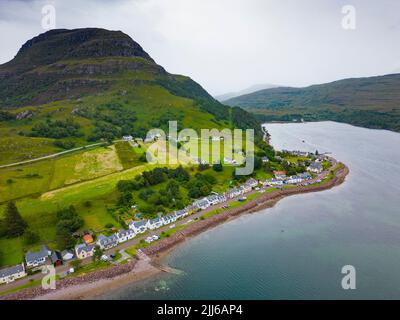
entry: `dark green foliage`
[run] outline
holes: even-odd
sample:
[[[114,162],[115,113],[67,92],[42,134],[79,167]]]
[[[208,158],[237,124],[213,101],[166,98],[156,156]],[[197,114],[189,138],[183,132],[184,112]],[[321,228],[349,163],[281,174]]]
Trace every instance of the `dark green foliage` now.
[[[57,212],[57,221],[58,221],[56,226],[57,238],[58,247],[61,249],[72,248],[75,244],[75,240],[72,235],[76,231],[82,227],[84,223],[82,218],[78,215],[74,207],[70,206],[69,208],[61,210]]]
[[[24,244],[29,246],[32,245],[33,245],[39,242],[40,238],[38,234],[28,229],[24,234]]]
[[[0,121],[9,121],[15,119],[15,116],[12,114],[6,111],[4,111],[0,110]]]
[[[117,127],[111,124],[104,122],[95,122],[95,127],[92,131],[90,135],[88,137],[88,141],[92,141],[105,140],[111,142],[116,138],[121,137],[121,130]]]
[[[126,191],[122,193],[118,199],[117,204],[117,206],[122,207],[130,207],[133,203],[133,197],[131,192],[127,191]]]
[[[217,183],[216,182],[216,178],[212,176],[207,174],[203,174],[197,173],[195,176],[193,181],[190,181],[189,186],[189,194],[188,192],[189,197],[194,199],[200,197],[209,195],[211,193],[213,184]]]
[[[213,170],[217,172],[221,172],[223,171],[223,167],[221,163],[215,163],[217,164],[213,164],[212,169],[213,167]]]
[[[8,202],[5,211],[5,216],[4,220],[5,232],[7,237],[12,238],[17,237],[23,235],[23,234],[27,227],[26,223],[21,216],[14,202]]]
[[[42,137],[59,139],[69,137],[81,137],[83,134],[79,130],[80,126],[78,123],[74,123],[72,119],[69,118],[64,121],[60,120],[52,121],[51,119],[47,119],[45,122],[41,122],[33,126],[30,133],[26,134],[33,137]]]
[[[276,88],[264,90],[228,100],[227,104],[243,107],[256,113],[259,121],[298,121],[302,118],[306,121],[314,121],[329,120],[348,123],[369,128],[379,128],[400,131],[400,89],[400,74],[391,74],[391,75],[363,78],[346,79],[325,84],[311,86],[303,88]]]
[[[101,246],[96,246],[94,250],[94,255],[93,253],[92,260],[94,261],[99,261],[103,254],[103,250],[99,247]]]
[[[66,150],[74,148],[76,144],[73,140],[67,139],[69,140],[56,140],[54,143],[55,146]]]

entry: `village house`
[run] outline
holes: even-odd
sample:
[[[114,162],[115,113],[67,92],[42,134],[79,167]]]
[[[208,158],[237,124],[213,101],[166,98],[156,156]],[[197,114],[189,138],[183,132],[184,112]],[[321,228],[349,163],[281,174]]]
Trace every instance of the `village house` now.
[[[175,222],[177,219],[176,215],[172,214],[168,215],[167,215],[162,218],[163,220],[163,224],[165,225]]]
[[[215,205],[219,203],[220,202],[219,195],[217,194],[213,194],[215,195],[212,195],[208,197],[207,196],[207,201],[208,201],[210,205]]]
[[[262,157],[261,159],[263,163],[265,163],[269,162],[269,161],[268,157]]]
[[[218,194],[217,196],[220,204],[221,203],[228,201],[227,200],[227,199],[225,195],[226,194]]]
[[[263,186],[268,186],[269,184],[270,183],[266,180],[262,179],[263,180],[259,180],[259,183]]]
[[[76,256],[78,259],[84,259],[88,257],[90,257],[94,255],[94,251],[96,246],[93,244],[87,245],[89,244],[83,243],[85,244],[80,244],[75,246],[75,250]]]
[[[322,172],[323,170],[322,164],[318,162],[315,162],[311,163],[309,167],[307,169],[312,172],[318,174]]]
[[[242,187],[241,185],[239,189],[241,190],[241,194],[247,193],[252,191],[252,187],[248,184],[246,183],[242,185]]]
[[[135,232],[131,229],[127,229],[129,230],[122,230],[117,233],[118,242],[121,243],[125,242],[132,239],[136,236]]]
[[[250,178],[250,179],[246,181],[246,184],[253,188],[257,187],[259,183],[258,182],[256,179],[252,178]]]
[[[124,136],[123,135],[122,140],[127,141],[132,141],[133,139],[134,138],[130,135],[126,135],[128,136]]]
[[[143,220],[139,221],[135,221],[130,223],[129,225],[129,229],[133,230],[136,234],[140,233],[144,233],[147,230],[148,226],[148,220]]]
[[[62,251],[61,255],[63,260],[66,261],[72,260],[75,256],[73,251],[67,250],[63,250],[65,251]]]
[[[98,238],[97,243],[100,247],[103,250],[107,250],[114,247],[118,245],[118,238],[115,234],[111,234],[113,235],[106,237],[108,236],[100,235]]]
[[[163,226],[163,219],[159,217],[149,220],[149,225],[148,223],[149,229],[153,230],[159,228]]]
[[[232,188],[234,189],[229,189],[226,194],[226,197],[229,199],[236,197],[242,194],[242,191],[241,190],[237,188]]]
[[[312,176],[307,172],[303,172],[305,173],[301,173],[297,175],[297,176],[303,180],[308,180],[312,179]]]
[[[39,252],[27,252],[25,256],[26,266],[32,268],[41,265],[45,264],[47,259],[48,259],[51,254],[51,252],[46,246],[42,245]]]
[[[15,280],[26,276],[27,274],[25,271],[24,263],[18,265],[10,267],[5,268],[0,270],[0,284],[3,283],[9,283],[14,281]]]
[[[210,205],[209,200],[208,202],[207,198],[202,199],[198,200],[193,203],[193,206],[200,210],[204,210],[208,208]]]
[[[297,175],[293,176],[290,176],[285,182],[288,184],[295,184],[300,183],[304,180],[302,178]]]
[[[269,181],[268,179],[268,184],[272,186],[278,185],[279,186],[283,185],[284,183],[284,181],[280,179],[270,179]]]
[[[188,215],[188,211],[185,209],[181,209],[183,210],[179,210],[174,213],[175,217],[178,219],[182,218]]]

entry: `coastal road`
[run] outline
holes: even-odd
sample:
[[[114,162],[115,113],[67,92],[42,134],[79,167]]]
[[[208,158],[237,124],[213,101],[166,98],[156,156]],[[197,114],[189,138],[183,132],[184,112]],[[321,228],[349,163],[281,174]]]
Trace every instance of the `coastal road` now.
[[[233,203],[237,202],[239,197],[230,199],[222,204],[221,203],[195,213],[175,222],[171,225],[164,226],[158,229],[152,231],[148,231],[141,235],[136,237],[133,239],[124,243],[118,245],[118,246],[108,250],[104,251],[104,254],[109,255],[114,254],[118,251],[124,250],[129,248],[139,243],[141,240],[154,235],[160,236],[161,232],[169,230],[173,226],[177,227],[199,219],[203,215],[209,212],[222,207],[224,205],[229,205]],[[40,280],[46,275],[41,273],[36,273],[36,274],[23,278],[8,284],[0,285],[0,293],[6,291],[14,289],[27,284],[34,280]],[[329,173],[332,168],[336,166],[336,160],[333,166],[328,169],[329,170],[324,171],[315,178],[307,182],[311,183],[315,183],[320,179],[324,179]],[[69,263],[67,263],[64,265],[56,268],[57,274],[62,274],[68,271],[71,267]],[[92,258],[90,257],[82,260],[82,265],[86,265],[92,262]],[[245,195],[248,196],[260,192],[253,190]],[[229,206],[228,208],[224,210],[229,210]]]

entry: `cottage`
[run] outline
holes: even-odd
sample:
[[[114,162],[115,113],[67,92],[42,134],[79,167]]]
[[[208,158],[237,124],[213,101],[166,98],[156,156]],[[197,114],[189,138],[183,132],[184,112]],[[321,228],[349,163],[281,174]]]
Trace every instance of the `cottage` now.
[[[268,179],[268,184],[272,186],[276,185],[280,186],[283,185],[284,181],[283,183],[283,180],[279,179],[270,179],[269,181]]]
[[[219,197],[217,194],[216,195],[212,195],[206,198],[210,205],[214,205],[219,203],[220,202]]]
[[[176,215],[172,214],[168,215],[167,215],[162,218],[163,220],[163,224],[165,225],[175,222],[177,219]]]
[[[207,198],[203,198],[205,199],[198,200],[193,203],[193,206],[200,210],[202,210],[207,209],[210,205],[209,200],[208,202]]]
[[[63,261],[61,253],[58,251],[53,251],[51,255],[50,254],[50,259],[52,263],[54,266],[55,267],[63,265]]]
[[[101,249],[106,250],[107,250],[114,247],[118,245],[118,239],[117,235],[113,234],[112,235],[107,237],[108,236],[100,235],[98,238],[97,243],[100,247]]]
[[[181,210],[179,210],[174,213],[174,216],[177,218],[175,219],[179,219],[185,217],[187,214],[188,216],[188,211],[185,209]]]
[[[242,194],[242,191],[240,189],[236,188],[232,189],[231,189],[227,191],[226,196],[229,199],[236,197]]]
[[[251,191],[252,191],[252,187],[246,183],[242,185],[242,187],[241,185],[239,189],[241,190],[241,194],[247,193]]]
[[[65,250],[61,252],[62,259],[65,261],[72,260],[75,256],[73,252],[69,250]]]
[[[253,188],[257,187],[258,185],[258,181],[256,179],[252,178],[248,179],[250,180],[247,180],[246,184]]]
[[[318,162],[315,162],[311,163],[309,167],[307,169],[312,172],[318,174],[322,172],[323,170],[322,164]]]
[[[268,186],[269,184],[267,180],[259,180],[259,183],[264,186]]]
[[[219,194],[217,195],[219,203],[222,203],[227,201],[227,199],[225,195],[223,194]]]
[[[159,217],[149,220],[149,229],[153,230],[159,228],[163,226],[163,219]]]
[[[123,135],[122,140],[127,141],[132,141],[133,139],[134,138],[130,135],[126,135],[128,136],[124,136]]]
[[[95,246],[96,248],[95,244],[89,244],[83,243],[85,244],[80,244],[75,246],[75,252],[78,259],[85,259],[85,258],[93,256],[94,254]]]
[[[135,221],[130,223],[129,225],[129,229],[133,230],[136,234],[140,233],[144,233],[147,230],[148,226],[148,220],[143,220],[139,221]]]
[[[135,232],[131,229],[127,229],[129,230],[121,230],[121,231],[117,233],[118,242],[121,243],[125,242],[132,239],[136,236]]]
[[[288,184],[295,184],[300,183],[304,180],[302,178],[297,175],[293,176],[292,176],[288,178],[285,182]]]
[[[308,180],[312,179],[312,176],[307,172],[303,172],[305,173],[301,173],[297,175],[297,176],[303,180]]]
[[[31,267],[32,268],[41,265],[45,264],[47,259],[51,254],[51,252],[46,246],[42,245],[39,252],[30,252],[30,251],[25,255],[25,259],[27,267]]]
[[[27,274],[25,271],[24,263],[18,265],[6,268],[0,270],[0,284],[3,283],[9,283],[14,281],[15,280],[26,276]]]
[[[265,163],[269,162],[269,161],[268,157],[262,157],[261,159],[263,163]]]

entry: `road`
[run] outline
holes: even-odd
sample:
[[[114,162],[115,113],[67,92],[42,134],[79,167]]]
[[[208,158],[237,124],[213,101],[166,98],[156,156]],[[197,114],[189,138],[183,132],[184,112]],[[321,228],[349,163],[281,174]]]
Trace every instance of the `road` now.
[[[230,199],[223,203],[221,203],[195,213],[173,223],[152,231],[148,231],[140,235],[129,241],[119,244],[118,246],[108,250],[104,251],[104,254],[109,255],[114,254],[118,251],[124,250],[129,248],[137,244],[142,240],[150,236],[156,235],[160,236],[162,232],[168,230],[173,226],[180,226],[199,219],[203,215],[209,212],[222,207],[224,205],[228,205],[238,201],[239,196],[235,198]],[[0,293],[6,291],[22,286],[28,283],[33,280],[38,280],[43,278],[44,274],[39,273],[23,278],[8,284],[0,285]],[[320,179],[324,179],[329,173],[332,167],[335,167],[337,163],[334,159],[333,164],[328,170],[324,171],[315,178],[307,182],[313,183]],[[56,268],[57,274],[62,274],[68,271],[71,266],[67,262],[66,265],[61,266]],[[82,265],[86,265],[92,262],[92,258],[90,257],[82,260]],[[245,195],[249,196],[260,191],[253,190]]]

